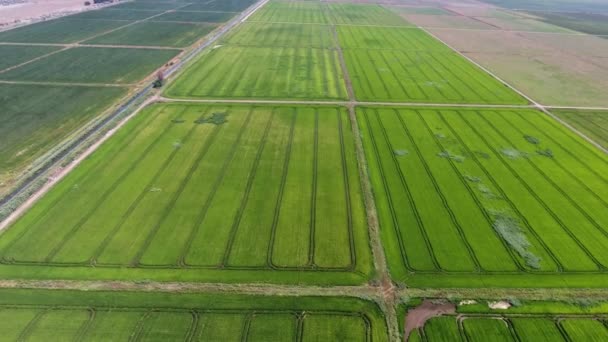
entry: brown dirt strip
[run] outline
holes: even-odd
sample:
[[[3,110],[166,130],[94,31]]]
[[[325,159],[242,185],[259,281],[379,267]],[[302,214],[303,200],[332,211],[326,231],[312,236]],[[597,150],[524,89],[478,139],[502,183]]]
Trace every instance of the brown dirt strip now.
[[[313,286],[259,284],[237,284],[215,283],[170,282],[96,281],[60,280],[0,280],[0,288],[48,289],[74,290],[85,291],[134,291],[180,293],[234,293],[255,295],[280,296],[344,296],[376,298],[378,294],[377,288],[369,286],[335,286],[329,287]]]
[[[456,308],[455,304],[448,302],[436,304],[429,300],[424,300],[422,304],[415,308],[408,311],[405,320],[404,340],[407,341],[411,332],[416,329],[419,329],[423,327],[427,320],[431,319],[431,318],[443,315],[456,313]]]

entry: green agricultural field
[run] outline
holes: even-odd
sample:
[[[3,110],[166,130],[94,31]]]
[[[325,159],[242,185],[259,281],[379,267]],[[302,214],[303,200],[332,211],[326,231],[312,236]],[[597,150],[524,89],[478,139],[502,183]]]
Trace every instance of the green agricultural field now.
[[[346,64],[349,70],[357,100],[370,101],[446,103],[507,104],[525,104],[526,100],[510,89],[492,77],[468,62],[463,58],[453,53],[441,53],[421,51],[393,50],[374,50],[348,49],[344,52]]]
[[[597,35],[605,38],[608,34],[608,13],[594,13],[590,12],[588,13],[580,12],[570,13],[548,12],[531,12],[532,15],[547,23],[581,32]]]
[[[137,340],[244,341],[388,341],[386,325],[379,309],[374,303],[358,299],[335,297],[284,297],[208,294],[171,294],[136,292],[91,292],[56,290],[1,290],[0,295],[0,326],[5,340],[44,340],[52,336],[56,340],[112,341]]]
[[[355,25],[400,26],[413,26],[395,13],[384,7],[374,4],[360,4],[338,3],[327,4],[329,11],[328,13],[333,23],[344,25]]]
[[[301,1],[295,1],[291,2],[285,1],[271,1],[249,18],[250,21],[276,22],[277,23],[287,22],[296,23],[320,23],[324,24],[329,22],[328,16],[323,9],[323,5],[319,2],[309,1],[311,2]]]
[[[216,28],[216,25],[166,22],[143,22],[126,27],[84,42],[84,44],[119,45],[146,46],[160,46],[181,48],[188,47]]]
[[[18,85],[0,84],[0,194],[4,193],[13,184],[16,177],[22,175],[27,166],[46,151],[64,139],[73,131],[100,113],[120,97],[126,93],[126,89],[117,87],[112,88],[88,87],[64,87],[33,85]]]
[[[192,11],[196,10],[209,11],[239,12],[244,10],[258,1],[259,0],[215,0],[208,2],[204,2],[200,4],[192,4],[182,9]]]
[[[72,43],[84,40],[88,38],[122,26],[126,24],[124,21],[106,20],[94,20],[72,19],[68,16],[67,18],[52,20],[25,26],[6,31],[0,32],[0,42],[48,43]]]
[[[422,30],[415,28],[373,27],[373,28],[362,26],[338,26],[337,30],[341,47],[345,49],[373,49],[392,50],[415,51],[437,52],[448,53],[452,52],[449,48]]]
[[[410,336],[411,341],[413,336],[422,334],[427,342],[454,341],[477,341],[481,342],[492,341],[558,342],[563,341],[583,342],[588,341],[605,341],[608,337],[608,329],[603,322],[607,317],[579,316],[581,317],[571,316],[564,318],[557,316],[535,315],[503,315],[496,315],[462,316],[458,319],[454,316],[446,316],[433,318],[427,321],[422,330],[415,330]]]
[[[497,286],[566,286],[571,282],[580,286],[601,286],[606,283],[605,268],[608,264],[605,247],[608,243],[608,196],[608,157],[549,117],[533,110],[446,109],[398,109],[365,107],[357,112],[381,225],[381,231],[391,271],[396,281],[405,281],[410,285],[472,286],[480,282]]]
[[[155,21],[165,21],[188,22],[202,22],[217,23],[227,21],[238,13],[231,12],[199,12],[173,11],[152,19]]]
[[[165,11],[170,10],[177,9],[186,5],[186,3],[172,2],[163,2],[135,1],[131,1],[133,2],[128,2],[121,4],[116,5],[111,7],[113,9],[122,10],[126,9],[131,10],[154,10]]]
[[[0,45],[0,61],[0,72],[5,69],[17,65],[60,49],[60,47],[52,46],[33,46],[11,45]]]
[[[346,90],[336,50],[286,47],[279,48],[220,46],[202,56],[188,68],[171,84],[166,92],[170,97],[185,98],[205,97],[210,98],[264,98],[287,99],[346,99]]]
[[[114,9],[114,6],[108,8],[99,10],[88,11],[70,16],[69,19],[82,19],[97,20],[101,19],[114,20],[123,20],[128,21],[145,19],[161,13],[163,12],[159,10],[150,10]]]
[[[608,112],[596,111],[557,110],[551,110],[552,113],[558,116],[590,138],[604,147],[608,149]]]
[[[230,45],[247,46],[288,47],[332,48],[336,46],[330,26],[322,25],[275,24],[271,23],[245,22],[235,31],[225,38],[225,42]]]
[[[0,74],[0,79],[18,81],[55,82],[100,83],[126,84],[137,82],[161,66],[180,52],[176,50],[166,50],[113,48],[77,47],[60,52],[39,60]]]
[[[38,277],[53,276],[76,278],[178,279],[209,280],[227,282],[239,280],[272,282],[361,283],[370,276],[371,259],[353,140],[346,110],[338,107],[268,107],[181,105],[153,105],[141,113],[66,178],[0,237],[1,273],[14,271]]]

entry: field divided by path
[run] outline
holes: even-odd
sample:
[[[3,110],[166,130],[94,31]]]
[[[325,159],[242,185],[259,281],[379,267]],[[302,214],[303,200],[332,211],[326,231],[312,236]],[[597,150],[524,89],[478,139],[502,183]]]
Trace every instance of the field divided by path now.
[[[408,272],[481,275],[504,274],[562,274],[603,273],[608,263],[604,249],[608,239],[608,197],[608,158],[574,134],[542,114],[531,110],[422,109],[397,109],[364,107],[357,112],[381,223],[382,234],[392,273],[396,280],[408,278]]]
[[[334,297],[282,297],[205,294],[172,294],[121,292],[98,292],[58,291],[4,290],[0,294],[0,315],[3,338],[7,340],[43,340],[51,336],[58,340],[115,341],[134,340],[241,341],[335,341],[341,340],[358,341],[388,341],[385,323],[377,306],[373,303],[357,299]]]
[[[72,266],[77,275],[80,268],[109,268],[132,267],[150,270],[151,275],[169,270],[193,269],[204,275],[206,270],[215,270],[229,278],[233,272],[249,279],[273,280],[273,274],[286,273],[277,277],[285,282],[308,278],[324,282],[336,280],[364,279],[370,274],[371,260],[352,135],[346,109],[337,107],[310,107],[214,106],[168,104],[149,107],[58,185],[0,238],[3,263],[21,265],[35,273],[37,267]]]
[[[198,6],[195,12],[184,10],[191,2],[173,2],[165,3],[138,1],[80,13],[0,32],[0,80],[24,84],[1,84],[0,120],[4,134],[0,134],[0,195],[8,194],[25,172],[39,167],[40,158],[83,126],[100,115],[141,81],[174,58],[185,48],[202,39],[219,25],[235,16],[254,2],[247,0],[192,2]],[[114,89],[105,89],[116,85],[121,87]]]

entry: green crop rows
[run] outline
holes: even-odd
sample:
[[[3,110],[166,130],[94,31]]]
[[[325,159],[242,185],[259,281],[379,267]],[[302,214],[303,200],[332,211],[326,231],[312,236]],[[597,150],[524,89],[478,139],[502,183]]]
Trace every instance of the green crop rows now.
[[[596,111],[586,111],[564,110],[552,110],[552,112],[573,126],[587,136],[603,146],[604,148],[608,148],[608,112]]]
[[[429,319],[421,331],[416,330],[409,340],[416,340],[424,336],[425,340],[430,342],[439,341],[473,341],[477,342],[494,341],[532,341],[545,342],[571,341],[575,342],[594,341],[602,341],[608,339],[608,329],[605,324],[606,316],[584,316],[580,317],[574,316],[521,315],[510,315],[474,316],[464,315],[457,318],[453,316],[446,316]]]
[[[26,290],[1,290],[0,295],[0,326],[5,340],[44,340],[51,336],[56,340],[121,341],[125,340],[258,341],[387,341],[385,324],[377,306],[364,300],[329,297],[285,297],[281,298],[237,295],[199,294],[164,295],[157,293],[56,291]]]
[[[101,83],[130,83],[138,81],[145,76],[149,74],[166,61],[177,55],[178,51],[170,50],[160,50],[117,48],[78,47],[66,50],[0,74],[0,79],[6,80],[52,82]]]
[[[603,272],[608,263],[605,247],[608,242],[608,213],[605,209],[608,191],[608,158],[575,135],[540,113],[529,110],[417,109],[363,108],[358,111],[358,120],[361,127],[384,238],[393,275],[399,279],[405,279],[408,272],[424,273],[515,274],[574,274]]]
[[[288,47],[333,48],[336,44],[333,39],[330,27],[325,25],[306,25],[246,22],[235,32],[225,39],[226,43],[231,45],[246,46]]]
[[[278,23],[282,22],[299,23],[329,23],[328,19],[322,8],[322,4],[319,2],[314,2],[296,1],[292,2],[284,1],[271,1],[261,9],[254,14],[250,19],[251,21],[274,22]]]
[[[187,47],[203,37],[208,33],[215,29],[215,25],[204,25],[189,23],[180,23],[168,22],[164,23],[154,22],[142,22],[86,41],[85,44],[122,45],[155,46],[180,47]]]
[[[0,95],[0,133],[0,194],[4,195],[22,179],[26,171],[36,170],[47,157],[44,153],[53,149],[56,145],[74,137],[73,133],[92,120],[96,119],[118,99],[133,89],[127,89],[168,62],[188,46],[200,40],[218,25],[237,14],[232,12],[213,12],[212,8],[229,4],[240,11],[252,3],[247,0],[200,4],[200,10],[206,9],[211,12],[168,12],[162,15],[167,9],[183,7],[188,3],[131,2],[98,10],[93,10],[0,32],[0,80],[1,84]],[[120,86],[114,89],[103,89],[102,86]],[[210,24],[199,20],[215,22]],[[98,44],[93,47],[86,44]]]
[[[0,60],[0,71],[4,70],[8,68],[13,67],[17,65],[52,52],[59,50],[59,47],[49,46],[20,46],[0,45],[0,54],[2,57]]]
[[[306,277],[324,282],[334,279],[364,279],[369,274],[371,265],[352,139],[345,111],[337,108],[249,107],[222,107],[168,105],[151,107],[60,184],[33,209],[4,234],[1,243],[3,262],[9,264],[48,266],[74,266],[74,275],[81,266],[114,267],[134,266],[153,271],[159,269],[199,269],[204,277],[205,270],[245,270],[243,277],[269,280],[270,271],[277,270],[287,273],[309,271]]]
[[[346,91],[342,78],[337,53],[333,50],[298,47],[271,48],[267,47],[242,47],[227,45],[213,49],[183,72],[182,77],[170,86],[167,91],[168,96],[180,98],[201,97],[224,98],[228,97],[245,98],[294,98],[317,99],[346,99]]]

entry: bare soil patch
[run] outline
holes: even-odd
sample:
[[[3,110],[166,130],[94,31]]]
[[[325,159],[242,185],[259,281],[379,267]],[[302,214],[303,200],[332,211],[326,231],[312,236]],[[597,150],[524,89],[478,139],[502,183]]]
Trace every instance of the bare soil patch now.
[[[76,12],[95,7],[95,5],[85,6],[83,0],[29,0],[9,5],[0,6],[0,28],[12,25],[26,23],[30,21],[35,21],[65,15]]]
[[[406,342],[407,341],[411,332],[415,329],[418,329],[423,327],[427,320],[431,319],[431,318],[447,314],[451,314],[456,312],[456,308],[455,304],[449,302],[439,303],[435,303],[429,300],[424,300],[420,306],[408,311],[405,321],[405,329],[404,334]]]

